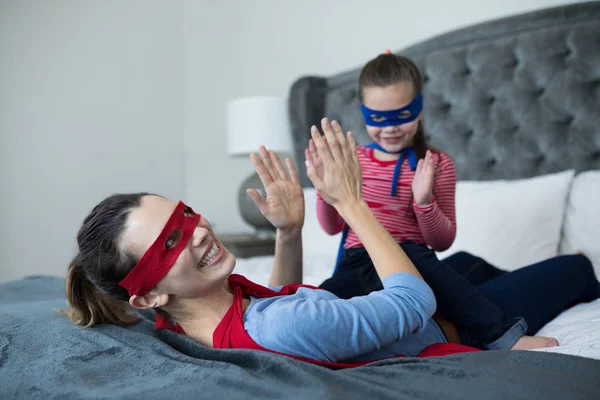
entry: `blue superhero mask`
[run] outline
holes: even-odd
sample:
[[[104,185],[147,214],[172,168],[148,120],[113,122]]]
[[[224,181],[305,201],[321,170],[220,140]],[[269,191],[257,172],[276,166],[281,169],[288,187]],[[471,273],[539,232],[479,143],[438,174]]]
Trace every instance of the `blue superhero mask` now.
[[[395,126],[414,121],[418,117],[422,110],[422,95],[420,92],[407,106],[394,110],[383,111],[373,110],[361,104],[360,108],[366,125],[380,127],[391,126]]]

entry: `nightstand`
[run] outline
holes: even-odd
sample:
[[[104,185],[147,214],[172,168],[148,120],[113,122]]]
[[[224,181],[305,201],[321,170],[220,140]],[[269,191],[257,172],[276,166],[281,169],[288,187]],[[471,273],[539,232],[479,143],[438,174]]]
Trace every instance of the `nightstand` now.
[[[274,255],[275,249],[275,238],[266,238],[251,234],[227,235],[228,234],[219,236],[219,238],[226,248],[235,256],[239,258],[247,258],[259,256]]]

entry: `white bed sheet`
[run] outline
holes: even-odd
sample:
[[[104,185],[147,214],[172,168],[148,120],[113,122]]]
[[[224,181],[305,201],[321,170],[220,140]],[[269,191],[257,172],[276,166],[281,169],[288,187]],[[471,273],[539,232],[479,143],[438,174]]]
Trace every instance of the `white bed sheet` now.
[[[593,302],[578,305],[564,312],[540,330],[538,334],[544,336],[555,337],[561,345],[559,347],[539,349],[535,351],[553,352],[585,357],[600,360],[600,299]],[[234,272],[240,274],[257,283],[267,285],[273,263],[273,256],[266,256],[237,260],[237,264]],[[331,256],[304,256],[304,283],[317,286],[332,274],[335,261],[335,254]]]

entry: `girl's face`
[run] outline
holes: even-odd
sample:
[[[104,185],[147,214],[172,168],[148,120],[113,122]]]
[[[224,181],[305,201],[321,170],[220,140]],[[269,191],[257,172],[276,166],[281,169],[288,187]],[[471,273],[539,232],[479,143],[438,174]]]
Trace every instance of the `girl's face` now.
[[[223,245],[216,236],[207,220],[202,216],[192,235],[170,270],[155,288],[160,293],[172,295],[182,298],[196,298],[210,295],[223,288],[224,282],[234,269],[235,263],[235,258]],[[141,206],[133,210],[129,216],[123,238],[124,245],[140,257],[147,251],[159,235],[176,206],[177,202],[156,196],[149,195],[142,198]],[[181,230],[175,230],[167,239],[165,244],[167,248],[174,247],[181,238]]]
[[[363,104],[370,109],[380,111],[387,111],[402,108],[410,104],[416,95],[411,82],[401,82],[399,83],[382,87],[377,86],[367,87],[363,89]],[[415,120],[400,125],[381,127],[366,125],[367,131],[372,140],[389,152],[394,153],[412,145],[422,116],[422,111]]]

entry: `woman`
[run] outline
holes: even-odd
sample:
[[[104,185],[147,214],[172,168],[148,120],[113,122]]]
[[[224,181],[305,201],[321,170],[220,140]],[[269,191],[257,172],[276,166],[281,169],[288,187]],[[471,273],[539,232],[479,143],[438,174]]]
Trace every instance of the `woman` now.
[[[252,160],[267,192],[265,200],[254,190],[249,193],[261,211],[277,229],[276,253],[270,284],[276,291],[252,283],[233,273],[235,258],[225,249],[212,230],[208,221],[184,204],[157,196],[141,194],[111,196],[99,204],[85,220],[78,234],[79,252],[70,266],[66,281],[67,298],[72,308],[67,313],[75,323],[87,326],[103,323],[125,324],[134,321],[136,316],[127,312],[128,304],[137,309],[154,308],[157,313],[156,328],[168,328],[187,335],[206,346],[221,348],[246,348],[270,351],[333,367],[344,367],[398,355],[437,355],[474,350],[458,344],[456,329],[447,321],[435,322],[432,318],[437,306],[432,291],[396,242],[376,220],[361,196],[361,175],[352,134],[344,135],[338,124],[324,120],[322,124],[326,140],[314,129],[312,135],[323,164],[319,172],[308,164],[308,175],[317,190],[335,208],[361,239],[370,255],[383,286],[382,290],[344,301],[324,290],[301,286],[302,268],[301,231],[304,219],[304,200],[294,165],[287,159],[287,171],[275,153],[261,148],[261,159],[252,154]],[[512,289],[511,274],[505,274],[496,294],[498,298],[519,297]],[[599,290],[594,278],[595,283],[579,293],[572,301],[587,301]],[[571,271],[556,271],[556,281],[562,281]],[[551,311],[551,318],[570,305],[570,301]],[[576,272],[589,279],[591,268]],[[540,290],[535,296],[551,296],[553,292]],[[437,343],[447,343],[440,347],[430,346]]]

